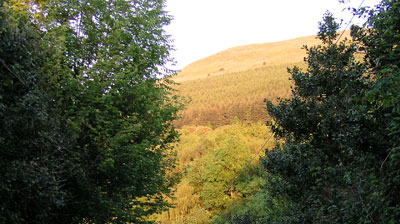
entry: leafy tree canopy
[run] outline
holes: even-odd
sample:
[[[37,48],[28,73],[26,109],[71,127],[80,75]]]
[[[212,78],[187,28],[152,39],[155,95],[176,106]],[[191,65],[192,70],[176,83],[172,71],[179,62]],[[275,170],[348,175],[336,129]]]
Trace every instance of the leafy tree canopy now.
[[[365,27],[352,27],[353,41],[337,39],[338,25],[329,12],[325,15],[318,34],[323,44],[315,47],[305,47],[308,55],[306,59],[308,66],[306,71],[296,68],[289,69],[294,85],[291,99],[281,99],[277,105],[267,102],[267,109],[273,120],[271,127],[277,138],[285,140],[282,145],[266,153],[262,163],[268,174],[267,191],[273,198],[289,201],[283,205],[287,213],[282,216],[270,216],[267,221],[273,223],[396,223],[400,217],[398,196],[399,158],[399,73],[398,62],[400,58],[399,52],[399,1],[383,1],[373,10],[361,9],[355,12],[359,15],[366,15],[368,19]],[[363,55],[363,60],[357,60],[355,55]],[[276,211],[281,211],[282,207],[275,207]]]
[[[26,2],[21,6],[13,2],[4,2],[2,9],[1,52],[2,67],[1,100],[1,133],[2,153],[7,154],[1,160],[1,195],[8,198],[2,200],[1,218],[6,222],[72,223],[143,222],[145,216],[159,211],[167,206],[164,198],[169,195],[170,187],[176,183],[176,178],[172,178],[171,170],[174,165],[174,158],[171,144],[177,141],[178,135],[172,125],[181,106],[171,87],[172,82],[166,77],[173,73],[166,68],[172,46],[162,27],[169,24],[170,18],[163,9],[165,3],[161,0],[103,1],[96,0],[82,1],[51,0]],[[12,19],[7,19],[6,12],[12,10]],[[12,195],[24,199],[13,200]],[[13,170],[11,163],[19,168]]]

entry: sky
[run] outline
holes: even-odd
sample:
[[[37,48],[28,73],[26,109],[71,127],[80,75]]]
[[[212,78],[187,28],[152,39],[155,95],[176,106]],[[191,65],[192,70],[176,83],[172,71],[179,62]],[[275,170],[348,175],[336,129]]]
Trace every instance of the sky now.
[[[233,47],[257,43],[265,43],[286,40],[298,37],[312,35],[316,34],[318,30],[318,22],[321,21],[324,13],[329,10],[338,18],[343,19],[344,23],[343,30],[352,17],[352,13],[344,9],[348,7],[353,7],[358,8],[361,2],[363,6],[372,6],[377,4],[378,0],[344,0],[344,3],[339,3],[339,0],[166,0],[166,9],[173,18],[173,20],[170,25],[166,27],[166,31],[171,37],[176,50],[170,53],[178,63],[172,68],[178,70],[195,61],[227,49]],[[360,23],[360,19],[354,18],[352,23]]]

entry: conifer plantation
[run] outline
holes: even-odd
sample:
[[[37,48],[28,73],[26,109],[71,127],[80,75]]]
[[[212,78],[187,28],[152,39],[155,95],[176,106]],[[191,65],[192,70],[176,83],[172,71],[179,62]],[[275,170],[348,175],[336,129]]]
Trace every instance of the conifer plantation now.
[[[37,1],[1,0],[0,21],[0,223],[83,223],[239,224],[356,223],[399,223],[400,216],[400,0],[383,0],[375,7],[353,9],[355,16],[367,19],[363,26],[344,27],[327,11],[319,24],[319,31],[315,37],[305,37],[282,42],[232,48],[191,64],[176,74],[168,69],[173,43],[163,30],[173,19],[165,10],[165,0],[91,0],[83,1],[43,0]]]

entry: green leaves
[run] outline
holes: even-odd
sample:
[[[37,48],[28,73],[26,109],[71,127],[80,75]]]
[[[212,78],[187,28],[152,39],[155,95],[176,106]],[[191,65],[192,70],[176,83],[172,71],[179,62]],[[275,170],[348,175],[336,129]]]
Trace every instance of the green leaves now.
[[[0,158],[0,222],[9,223],[22,223],[26,222],[37,223],[49,222],[55,215],[55,210],[61,206],[65,206],[68,193],[61,189],[66,177],[73,173],[68,173],[73,167],[64,160],[72,155],[69,152],[69,140],[68,131],[63,130],[64,126],[59,120],[59,112],[52,101],[50,95],[43,89],[45,77],[40,71],[44,61],[46,50],[38,47],[37,42],[40,36],[38,31],[26,21],[20,21],[20,24],[13,24],[9,15],[9,8],[3,7],[1,11],[0,22],[0,52],[1,56],[0,71]]]
[[[340,24],[336,22],[336,21],[332,14],[328,11],[324,14],[322,22],[319,22],[319,30],[317,34],[320,40],[325,44],[333,44],[333,40],[334,42],[337,38],[338,34],[337,32],[340,26]]]
[[[353,28],[353,39],[359,42],[336,41],[338,25],[327,12],[318,34],[324,45],[306,48],[308,55],[306,61],[308,65],[307,72],[297,68],[289,69],[295,85],[292,91],[292,98],[279,101],[278,106],[267,101],[267,110],[274,121],[271,125],[276,137],[286,141],[283,145],[267,152],[262,164],[269,174],[268,191],[273,197],[289,199],[289,205],[285,211],[301,210],[301,216],[288,212],[286,223],[308,222],[313,223],[364,223],[385,222],[398,219],[399,215],[396,209],[397,199],[387,195],[397,195],[398,161],[396,150],[390,150],[398,145],[398,123],[396,119],[399,91],[397,66],[398,56],[395,49],[396,42],[392,38],[399,30],[391,25],[398,20],[396,3],[383,1],[377,11],[370,11],[368,25],[373,26],[369,29]],[[360,62],[355,59],[355,55],[358,51],[365,52],[365,59]],[[386,164],[390,158],[393,163]],[[270,207],[277,210],[280,208]]]
[[[33,35],[4,35],[0,53],[10,58],[2,57],[11,66],[0,87],[2,127],[11,129],[0,138],[9,145],[7,153],[26,164],[20,168],[20,180],[27,179],[34,187],[43,182],[55,187],[52,197],[57,204],[43,200],[48,207],[44,208],[27,203],[20,204],[52,214],[40,221],[48,223],[109,223],[144,222],[144,218],[169,206],[165,201],[177,179],[171,178],[175,160],[173,154],[172,144],[177,141],[178,135],[172,124],[182,106],[171,87],[167,77],[173,73],[164,66],[170,61],[169,52],[173,47],[163,29],[171,20],[163,9],[164,1],[152,0],[126,1],[122,0],[106,1],[93,0],[85,1],[73,1],[55,0],[28,5],[35,9],[26,9],[41,15],[40,20],[26,20],[27,24],[35,23]],[[15,217],[31,217],[30,221],[35,222],[36,211],[25,215],[22,208]],[[28,188],[37,190],[25,195],[43,194],[50,198],[43,188]],[[37,181],[36,174],[49,178],[49,182]],[[26,170],[30,165],[35,172],[31,175]],[[13,170],[6,170],[4,175],[13,175]],[[23,185],[18,185],[15,189],[24,189]],[[43,53],[32,56],[36,50]],[[6,67],[2,64],[1,71],[6,71]],[[7,49],[6,44],[15,46]],[[15,211],[22,207],[15,206]]]

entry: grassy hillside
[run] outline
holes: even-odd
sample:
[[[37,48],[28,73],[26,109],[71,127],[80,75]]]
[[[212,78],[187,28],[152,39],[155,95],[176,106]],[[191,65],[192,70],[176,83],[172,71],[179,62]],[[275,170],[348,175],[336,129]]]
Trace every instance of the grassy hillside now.
[[[175,79],[178,82],[183,82],[194,79],[205,78],[212,76],[243,71],[260,67],[283,65],[302,61],[305,55],[305,51],[301,48],[306,44],[311,46],[320,42],[313,36],[308,36],[289,40],[271,43],[255,44],[231,48],[221,52],[194,62],[183,69]]]

